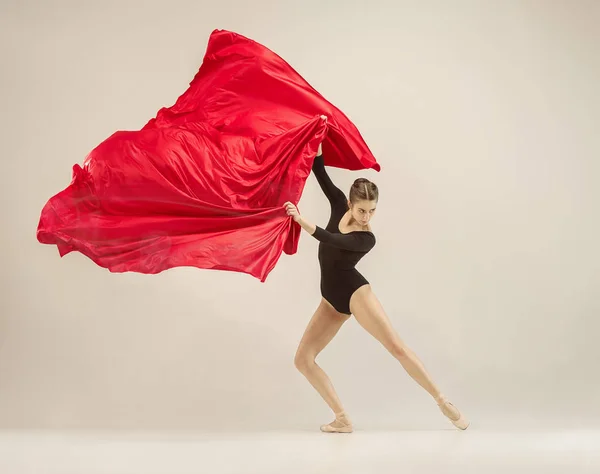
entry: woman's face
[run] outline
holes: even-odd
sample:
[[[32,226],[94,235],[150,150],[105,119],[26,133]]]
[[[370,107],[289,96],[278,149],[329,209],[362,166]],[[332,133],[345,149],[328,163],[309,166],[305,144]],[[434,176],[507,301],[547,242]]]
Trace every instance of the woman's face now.
[[[376,209],[377,201],[373,200],[360,200],[353,204],[349,202],[352,217],[356,221],[361,225],[366,226],[374,215]]]

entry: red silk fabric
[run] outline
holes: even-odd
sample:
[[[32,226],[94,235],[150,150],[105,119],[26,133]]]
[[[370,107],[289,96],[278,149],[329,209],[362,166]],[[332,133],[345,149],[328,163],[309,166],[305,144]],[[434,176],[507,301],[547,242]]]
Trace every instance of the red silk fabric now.
[[[322,140],[325,164],[352,170],[380,168],[357,129],[342,112],[326,100],[280,57],[260,44],[233,32],[215,30],[210,37],[203,63],[188,88],[171,107],[162,109],[139,131],[117,131],[91,151],[81,166],[74,164],[71,185],[48,200],[42,211],[37,231],[38,242],[57,245],[60,256],[76,250],[113,272],[131,271],[150,274],[181,266],[234,271],[248,273],[264,282],[283,252],[290,255],[296,253],[301,229],[286,213],[282,206],[287,201],[298,203],[319,144]]]

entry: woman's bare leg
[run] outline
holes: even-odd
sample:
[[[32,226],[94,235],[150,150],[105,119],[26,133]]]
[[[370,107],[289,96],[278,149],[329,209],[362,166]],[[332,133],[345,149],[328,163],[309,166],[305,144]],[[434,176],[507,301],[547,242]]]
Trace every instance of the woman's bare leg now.
[[[393,327],[382,306],[371,289],[370,285],[364,285],[353,294],[350,304],[351,310],[359,324],[372,335],[398,360],[409,375],[435,399],[443,413],[454,422],[460,419],[460,411],[447,401],[426,370],[423,364],[416,355],[401,339]]]
[[[338,396],[331,381],[327,375],[315,360],[318,355],[335,336],[343,324],[351,316],[337,312],[327,301],[323,299],[310,321],[300,342],[295,356],[294,363],[296,367],[307,379],[318,392],[336,415],[336,420],[340,426],[344,424],[351,425],[350,421]]]

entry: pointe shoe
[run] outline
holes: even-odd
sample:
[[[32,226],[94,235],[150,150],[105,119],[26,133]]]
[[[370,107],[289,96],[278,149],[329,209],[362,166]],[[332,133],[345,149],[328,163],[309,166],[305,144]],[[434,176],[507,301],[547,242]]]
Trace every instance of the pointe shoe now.
[[[323,432],[330,433],[349,433],[353,432],[353,427],[351,422],[348,418],[344,411],[340,413],[336,414],[336,419],[332,422],[326,425],[322,425],[319,429]]]
[[[448,401],[444,395],[440,395],[436,400],[439,407],[442,412],[453,424],[453,425],[462,430],[466,430],[470,426],[470,422],[462,414],[452,403]],[[448,411],[444,411],[444,408],[448,409],[448,406],[452,406],[458,411],[459,415],[458,419],[454,419],[449,415]]]

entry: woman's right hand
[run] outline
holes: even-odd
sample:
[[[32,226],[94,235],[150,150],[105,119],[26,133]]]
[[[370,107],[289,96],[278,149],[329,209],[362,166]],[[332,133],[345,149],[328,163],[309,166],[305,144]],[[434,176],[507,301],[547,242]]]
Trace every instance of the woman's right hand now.
[[[322,155],[322,143],[320,143],[318,148],[317,155],[318,156]],[[325,115],[321,115],[321,118],[326,121],[327,121],[327,116]]]

